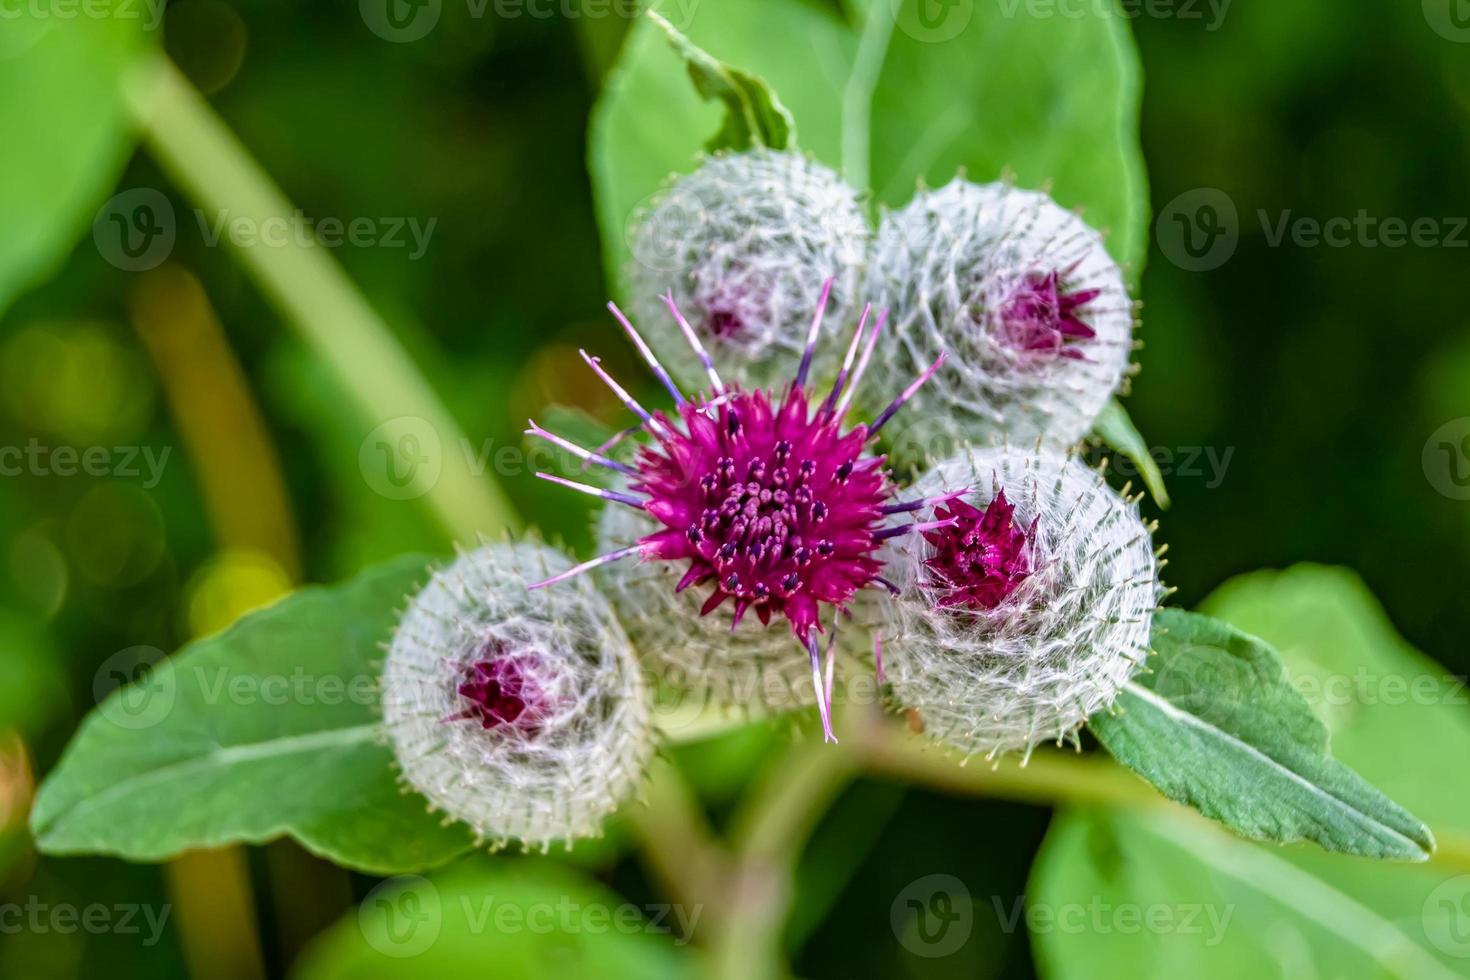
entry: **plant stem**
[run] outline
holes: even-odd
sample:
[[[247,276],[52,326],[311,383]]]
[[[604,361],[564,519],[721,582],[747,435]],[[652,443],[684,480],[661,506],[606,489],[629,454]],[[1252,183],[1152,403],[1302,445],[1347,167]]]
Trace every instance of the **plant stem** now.
[[[408,469],[411,491],[423,496],[450,538],[464,542],[520,523],[499,489],[487,476],[471,472],[464,434],[391,332],[324,247],[289,236],[286,244],[235,243],[242,263],[265,294],[333,370],[370,427],[381,426],[380,441],[390,454],[384,463]],[[200,207],[223,219],[226,238],[232,223],[244,220],[257,229],[293,220],[296,210],[204,100],[164,55],[147,58],[125,85],[125,97],[150,149],[176,182]],[[437,451],[439,467],[416,467]]]

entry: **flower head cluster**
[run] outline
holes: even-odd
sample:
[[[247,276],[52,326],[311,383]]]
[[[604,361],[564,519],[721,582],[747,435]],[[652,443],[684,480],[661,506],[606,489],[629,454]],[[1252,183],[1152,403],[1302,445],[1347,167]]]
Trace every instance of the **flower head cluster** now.
[[[880,608],[883,668],[898,704],[917,711],[929,733],[969,754],[1030,750],[1039,740],[1066,738],[1094,712],[1107,706],[1148,655],[1151,618],[1161,594],[1150,531],[1139,518],[1136,505],[1115,493],[1098,474],[1070,455],[1050,450],[1027,452],[997,447],[964,451],[938,463],[916,483],[915,493],[935,494],[973,487],[948,507],[962,519],[945,529],[891,541],[884,553],[886,571],[900,591]]]
[[[870,232],[856,194],[831,170],[799,154],[761,149],[710,157],[692,173],[674,178],[633,220],[629,238],[632,255],[628,275],[634,320],[645,325],[653,348],[681,380],[694,381],[701,368],[673,326],[663,319],[658,297],[667,289],[721,364],[730,365],[732,378],[755,387],[773,382],[802,351],[810,308],[812,283],[832,278],[832,315],[843,320],[855,313]]]
[[[626,491],[601,489],[545,474],[545,478],[646,513],[659,527],[635,542],[539,584],[548,586],[579,572],[637,554],[645,560],[675,562],[682,570],[675,592],[697,586],[709,589],[699,612],[706,616],[729,601],[735,628],[750,611],[765,625],[780,616],[807,651],[827,737],[832,738],[817,634],[825,631],[823,609],[842,611],[861,588],[877,582],[880,565],[875,555],[884,539],[933,525],[908,522],[884,528],[887,516],[912,510],[918,505],[887,504],[894,490],[883,468],[883,458],[870,453],[869,442],[944,360],[941,355],[870,424],[845,425],[848,401],[863,372],[882,325],[881,318],[869,331],[867,313],[860,320],[831,390],[817,403],[808,388],[808,376],[833,282],[825,282],[808,330],[806,347],[794,379],[780,391],[749,390],[722,382],[700,340],[670,296],[667,308],[706,371],[711,388],[687,399],[621,311],[609,304],[640,353],[674,399],[675,413],[649,412],[584,352],[587,363],[637,417],[648,439],[634,467],[571,444],[533,424],[529,430],[629,478]]]
[[[883,215],[870,268],[875,289],[896,314],[893,342],[879,348],[874,368],[891,381],[943,350],[951,354],[948,363],[918,400],[919,410],[896,440],[895,453],[910,462],[930,454],[941,455],[964,443],[986,444],[1007,439],[1016,444],[1072,445],[1086,434],[1126,374],[1132,349],[1133,307],[1119,270],[1095,231],[1044,193],[1017,189],[1001,182],[978,186],[958,178],[939,190],[920,193],[903,209]]]
[[[411,601],[390,644],[383,678],[385,726],[404,780],[450,817],[467,823],[481,839],[539,844],[596,833],[603,818],[632,793],[652,752],[648,696],[628,639],[603,598],[582,583],[554,592],[532,592],[527,585],[571,564],[556,551],[535,543],[486,545],[438,571]]]

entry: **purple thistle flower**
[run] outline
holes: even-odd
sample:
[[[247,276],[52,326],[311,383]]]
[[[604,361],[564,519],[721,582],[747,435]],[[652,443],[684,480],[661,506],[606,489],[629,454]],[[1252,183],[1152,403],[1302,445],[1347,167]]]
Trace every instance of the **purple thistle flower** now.
[[[688,563],[675,591],[710,583],[702,615],[731,601],[734,626],[752,609],[763,625],[782,616],[809,657],[826,739],[831,740],[830,685],[824,682],[818,634],[823,632],[823,605],[841,613],[861,588],[882,583],[877,553],[884,539],[949,525],[954,518],[884,527],[886,517],[919,509],[935,501],[888,504],[894,490],[881,457],[868,450],[873,437],[945,360],[942,354],[871,423],[844,427],[850,396],[865,370],[884,317],[868,328],[868,310],[859,322],[831,391],[815,406],[806,382],[832,283],[825,281],[796,377],[780,392],[724,385],[697,336],[668,294],[664,301],[709,377],[710,390],[690,399],[681,393],[628,320],[614,304],[608,304],[639,352],[675,401],[675,413],[649,412],[603,371],[596,359],[583,354],[589,365],[637,417],[652,440],[640,450],[627,492],[604,490],[541,474],[548,479],[646,512],[663,526],[631,546],[600,556],[531,587],[540,588],[625,557]],[[533,423],[528,433],[553,438]],[[608,465],[593,452],[582,458]]]
[[[1096,333],[1078,314],[1082,308],[1102,294],[1100,288],[1082,289],[1064,293],[1061,288],[1057,271],[1046,273],[1030,272],[1000,308],[998,335],[1003,342],[1015,350],[1047,352],[1074,359],[1085,359],[1080,342],[1095,337]]]
[[[463,710],[449,717],[446,721],[468,720],[478,722],[484,730],[513,728],[527,735],[533,735],[551,707],[549,694],[542,689],[520,658],[509,654],[502,643],[491,641],[478,660],[466,667],[456,690],[466,705]]]
[[[1028,543],[1035,529],[1023,530],[1014,523],[1014,506],[1008,501],[1002,488],[983,510],[955,498],[935,511],[935,517],[953,519],[952,525],[925,532],[924,536],[935,552],[924,562],[935,582],[946,591],[937,603],[941,607],[961,606],[979,610],[995,609],[1031,574]]]

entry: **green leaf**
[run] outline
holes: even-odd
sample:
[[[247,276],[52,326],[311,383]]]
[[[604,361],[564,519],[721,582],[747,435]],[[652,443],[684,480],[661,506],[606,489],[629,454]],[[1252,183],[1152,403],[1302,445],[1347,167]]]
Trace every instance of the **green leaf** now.
[[[1236,839],[1203,822],[1163,811],[1114,812],[1073,809],[1056,817],[1028,883],[1025,912],[1040,975],[1058,980],[1083,976],[1097,980],[1133,980],[1138,977],[1189,977],[1193,980],[1238,980],[1242,977],[1395,977],[1404,980],[1444,980],[1463,975],[1464,964],[1426,940],[1420,908],[1404,905],[1391,911],[1369,903],[1377,881],[1386,888],[1398,878],[1434,878],[1422,865],[1367,865],[1373,871],[1356,890],[1346,890],[1297,865],[1287,852]],[[1319,862],[1365,867],[1360,863],[1318,853]]]
[[[685,61],[689,77],[699,95],[706,100],[717,100],[725,104],[726,114],[720,130],[706,142],[705,149],[710,152],[727,149],[741,151],[760,146],[775,150],[795,149],[795,125],[790,113],[764,81],[757,77],[722,63],[694,44],[662,16],[651,10],[646,15],[666,32],[673,47]]]
[[[292,975],[295,980],[416,980],[426,976],[491,975],[500,980],[542,980],[547,977],[596,980],[608,977],[680,978],[693,976],[692,964],[678,946],[688,940],[660,934],[698,926],[702,908],[635,906],[596,883],[544,858],[526,861],[495,860],[462,866],[430,879],[414,877],[387,881],[373,890],[358,909],[329,929],[303,955]]]
[[[1464,760],[1470,757],[1470,702],[1464,681],[1409,646],[1395,631],[1377,602],[1352,571],[1301,564],[1284,571],[1262,571],[1230,580],[1202,603],[1202,608],[1264,637],[1278,649],[1292,683],[1327,722],[1336,756],[1432,822],[1442,848],[1428,863],[1388,864],[1355,860],[1309,848],[1276,848],[1242,842],[1199,820],[1151,823],[1128,813],[1072,812],[1058,818],[1038,857],[1029,891],[1031,903],[1058,912],[1079,900],[1114,909],[1126,906],[1208,912],[1210,904],[1234,904],[1234,918],[1221,943],[1209,944],[1209,932],[1149,929],[1034,930],[1033,945],[1044,975],[1114,977],[1187,975],[1205,980],[1278,975],[1440,977],[1465,974],[1470,958],[1470,878],[1462,864],[1470,848],[1470,783],[1463,778]]]
[[[945,183],[963,167],[972,180],[993,181],[1009,168],[1022,186],[1037,187],[1051,180],[1053,195],[1065,206],[1083,206],[1089,223],[1109,231],[1108,247],[1137,277],[1147,246],[1147,195],[1138,138],[1139,68],[1127,21],[1105,4],[1089,5],[1075,17],[1034,17],[1023,3],[1013,11],[972,3],[932,4],[927,0],[875,0],[855,4],[851,23],[832,5],[779,0],[692,4],[668,0],[657,7],[714,57],[766,79],[800,122],[803,150],[839,170],[858,190],[872,190],[878,203],[896,207],[910,200],[917,182]],[[631,215],[672,173],[693,169],[704,135],[717,125],[720,109],[704,103],[681,76],[685,66],[653,22],[635,24],[592,116],[589,158],[609,271],[616,282],[627,260],[626,229]],[[939,22],[925,19],[938,8]]]
[[[59,17],[23,4],[5,17],[0,36],[0,91],[11,96],[0,101],[0,145],[17,151],[8,154],[4,180],[0,182],[0,249],[0,314],[19,293],[53,274],[93,220],[95,212],[115,184],[134,142],[122,93],[124,77],[146,41],[151,5],[139,4],[131,7],[117,6],[112,15]]]
[[[1094,424],[1093,436],[1104,444],[1121,454],[1133,462],[1153,498],[1160,508],[1167,509],[1170,502],[1161,472],[1151,453],[1148,445],[1133,423],[1127,411],[1117,399],[1112,399],[1103,410]]]
[[[1155,616],[1153,671],[1130,682],[1118,698],[1119,713],[1098,715],[1088,724],[1108,751],[1174,800],[1188,804],[1249,838],[1287,842],[1309,839],[1329,850],[1381,858],[1423,861],[1434,848],[1433,835],[1418,820],[1328,753],[1328,732],[1287,679],[1276,652],[1260,640],[1204,615],[1165,609]]]
[[[370,570],[342,586],[307,588],[244,618],[223,633],[196,642],[155,665],[139,683],[113,691],[90,715],[38,794],[30,822],[39,847],[49,854],[101,853],[141,861],[164,860],[188,849],[292,836],[309,850],[345,866],[375,873],[392,873],[441,865],[473,844],[465,827],[442,827],[421,798],[399,792],[391,753],[380,737],[377,686],[381,644],[388,639],[406,595],[423,582],[427,558],[408,556]],[[133,664],[113,658],[98,674],[101,685],[114,673],[131,674]]]

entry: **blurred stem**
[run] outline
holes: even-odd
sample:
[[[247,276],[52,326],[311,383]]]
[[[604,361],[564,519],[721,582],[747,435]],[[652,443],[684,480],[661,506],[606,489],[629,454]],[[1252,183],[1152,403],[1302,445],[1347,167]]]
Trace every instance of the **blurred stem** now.
[[[776,978],[786,973],[781,940],[794,896],[794,871],[798,859],[817,822],[858,769],[854,756],[840,747],[805,738],[793,744],[766,769],[733,818],[730,837],[737,859],[728,893],[730,897],[711,951],[713,974],[722,978]]]
[[[489,475],[473,473],[463,432],[390,331],[325,248],[287,236],[288,244],[257,243],[236,248],[243,264],[266,295],[335,372],[371,428],[384,424],[383,443],[405,453],[408,439],[427,424],[442,448],[442,469],[434,483],[422,487],[424,497],[451,538],[469,543],[479,534],[519,524],[515,514]],[[290,222],[296,211],[202,97],[165,56],[147,58],[125,87],[128,104],[152,152],[201,209],[225,220],[223,237],[229,237],[229,223],[244,219],[260,229],[268,222]]]
[[[870,0],[863,10],[862,30],[852,69],[844,89],[842,99],[842,173],[847,183],[861,191],[868,190],[870,176],[872,99],[885,59],[897,16],[890,4],[881,0]]]
[[[628,807],[626,815],[651,871],[658,879],[665,892],[677,902],[691,909],[706,903],[718,889],[718,883],[726,871],[727,856],[716,838],[695,795],[675,766],[667,758],[659,758],[652,764],[644,804]]]
[[[235,847],[187,852],[165,866],[173,906],[188,914],[187,926],[181,922],[179,934],[190,977],[200,980],[257,980],[266,976],[258,939],[244,848]]]

